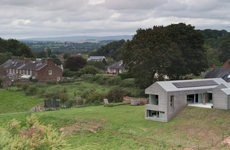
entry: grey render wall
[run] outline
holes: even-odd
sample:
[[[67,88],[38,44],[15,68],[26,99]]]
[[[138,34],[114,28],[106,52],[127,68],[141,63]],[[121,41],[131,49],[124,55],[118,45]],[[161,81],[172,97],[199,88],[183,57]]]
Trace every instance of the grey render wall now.
[[[174,107],[172,107],[169,105],[167,106],[168,110],[167,113],[168,111],[168,120],[166,121],[169,121],[177,115],[183,108],[187,106],[187,95],[194,94],[203,94],[212,89],[205,89],[201,90],[196,90],[182,91],[172,92],[168,92],[168,105],[170,100],[171,95],[175,96],[174,97]]]
[[[153,105],[149,104],[145,105],[145,119],[157,121],[167,122],[168,118],[167,117],[167,107],[168,103],[167,98],[167,93],[159,84],[155,83],[145,90],[145,93],[148,94],[154,95],[158,95],[158,105]],[[162,111],[166,114],[165,115],[164,119],[154,118],[147,117],[147,110],[151,110]]]
[[[225,109],[225,110],[229,109],[228,104],[228,98],[227,94],[226,94],[220,89],[225,88],[227,87],[222,84],[220,84],[220,85],[213,89],[213,108],[220,109]]]

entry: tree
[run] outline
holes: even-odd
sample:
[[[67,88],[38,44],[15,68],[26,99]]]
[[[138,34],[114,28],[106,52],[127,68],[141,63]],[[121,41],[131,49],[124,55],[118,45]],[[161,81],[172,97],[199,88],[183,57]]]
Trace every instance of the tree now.
[[[47,49],[47,56],[50,57],[52,53],[52,50],[51,49]]]
[[[37,51],[35,54],[37,58],[40,58],[45,57],[46,59],[47,55],[47,52],[43,50],[41,51]]]
[[[77,71],[85,66],[86,66],[87,62],[86,59],[85,59],[81,56],[71,56],[73,57],[69,57],[66,62],[65,65],[65,69],[69,69],[71,71]]]
[[[200,72],[203,71],[206,66],[205,50],[203,47],[203,37],[201,33],[197,31],[190,25],[186,25],[182,23],[177,24],[173,24],[165,27],[161,26],[154,26],[153,28],[145,29],[138,29],[136,33],[131,41],[128,40],[124,47],[123,54],[123,60],[125,65],[129,70],[134,78],[136,83],[142,88],[146,88],[153,83],[155,73],[158,73],[159,76],[167,75],[171,78],[179,79],[180,76],[192,73],[196,75]]]
[[[94,75],[98,73],[99,72],[99,68],[98,70],[97,68],[93,66],[88,65],[86,66],[79,71],[80,74],[90,74]]]
[[[68,59],[70,57],[70,53],[69,52],[65,52],[63,56],[64,59]]]
[[[59,58],[58,59],[56,55],[52,55],[50,56],[52,59],[53,63],[59,66],[62,64],[62,63]]]
[[[219,48],[220,54],[220,59],[219,57],[220,62],[224,63],[226,61],[230,58],[230,35],[226,36],[225,36],[219,39],[218,50]]]

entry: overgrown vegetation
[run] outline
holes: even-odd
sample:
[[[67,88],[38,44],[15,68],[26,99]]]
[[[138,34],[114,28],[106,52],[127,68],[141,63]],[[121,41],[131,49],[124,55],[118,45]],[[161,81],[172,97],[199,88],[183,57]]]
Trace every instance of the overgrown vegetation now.
[[[59,149],[66,145],[65,141],[64,140],[64,134],[61,134],[54,130],[51,125],[45,126],[40,123],[35,115],[26,118],[26,125],[22,127],[21,122],[15,119],[13,119],[9,122],[5,128],[1,127],[0,128],[0,148],[3,149],[30,149],[34,150],[41,149],[45,149],[50,150],[59,148]]]

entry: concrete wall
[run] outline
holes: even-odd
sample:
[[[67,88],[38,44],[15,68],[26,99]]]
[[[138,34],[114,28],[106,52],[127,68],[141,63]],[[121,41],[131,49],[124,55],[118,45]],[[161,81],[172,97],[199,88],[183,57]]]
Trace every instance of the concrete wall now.
[[[227,87],[222,84],[218,86],[214,89],[213,90],[213,96],[212,94],[213,98],[213,108],[220,109],[225,109],[225,110],[229,109],[228,102],[228,95],[227,95],[220,89],[225,88]]]
[[[154,84],[147,89],[145,91],[146,94],[149,94],[158,95],[158,105],[154,105],[148,104],[145,106],[145,119],[157,121],[167,122],[168,118],[167,117],[167,107],[168,103],[167,96],[167,92],[158,84],[156,83]],[[147,110],[152,110],[161,111],[165,113],[165,118],[163,119],[148,117],[147,116]]]

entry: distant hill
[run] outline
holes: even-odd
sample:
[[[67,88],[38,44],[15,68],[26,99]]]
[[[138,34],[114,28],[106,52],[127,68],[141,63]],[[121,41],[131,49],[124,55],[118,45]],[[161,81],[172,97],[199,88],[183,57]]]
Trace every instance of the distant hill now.
[[[77,36],[61,37],[57,37],[41,38],[32,38],[24,39],[20,39],[20,41],[89,41],[87,42],[92,41],[97,41],[112,40],[112,41],[117,40],[115,41],[123,39],[125,40],[130,39],[130,40],[132,39],[132,35],[122,35],[120,36],[104,36],[100,37],[92,36]]]

